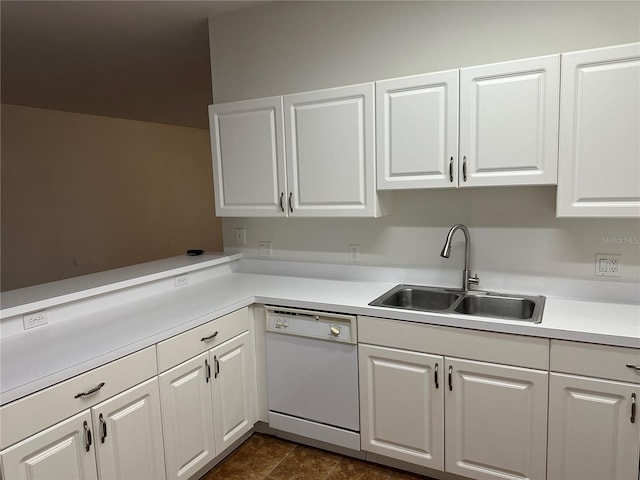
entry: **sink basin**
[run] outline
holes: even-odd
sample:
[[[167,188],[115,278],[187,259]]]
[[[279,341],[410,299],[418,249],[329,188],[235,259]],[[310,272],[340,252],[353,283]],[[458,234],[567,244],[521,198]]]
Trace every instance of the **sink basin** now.
[[[425,287],[406,285],[398,285],[377,299],[370,303],[369,305],[416,310],[435,311],[447,310],[458,300],[462,297],[462,293],[455,293],[449,290],[431,287]]]
[[[400,284],[368,304],[374,306],[429,312],[445,313],[496,319],[523,321],[533,323],[541,323],[545,296],[506,294],[493,292],[471,291],[465,292],[461,290],[433,287]]]
[[[475,295],[471,294],[466,296],[457,305],[454,309],[455,312],[463,314],[485,317],[496,318],[500,318],[512,320],[524,320],[537,323],[542,320],[534,317],[537,305],[535,298],[520,296],[505,296],[492,294],[480,295]]]

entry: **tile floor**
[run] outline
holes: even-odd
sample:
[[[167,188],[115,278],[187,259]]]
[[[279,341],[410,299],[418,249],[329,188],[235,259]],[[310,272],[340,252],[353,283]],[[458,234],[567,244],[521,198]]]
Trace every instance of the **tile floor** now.
[[[202,480],[397,480],[408,480],[429,479],[426,477],[412,474],[294,443],[268,435],[256,433],[227,458],[207,473]]]

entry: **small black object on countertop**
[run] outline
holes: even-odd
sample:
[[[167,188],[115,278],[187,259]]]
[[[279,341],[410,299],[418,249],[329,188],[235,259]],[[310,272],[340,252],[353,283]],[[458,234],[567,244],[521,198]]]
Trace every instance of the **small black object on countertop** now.
[[[198,249],[189,249],[188,251],[187,249],[186,255],[191,256],[196,256],[200,255],[204,253],[204,250]]]

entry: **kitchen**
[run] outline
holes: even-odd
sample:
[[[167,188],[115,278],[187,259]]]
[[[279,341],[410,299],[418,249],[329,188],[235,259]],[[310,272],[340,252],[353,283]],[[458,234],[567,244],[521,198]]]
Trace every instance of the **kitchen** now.
[[[383,282],[457,286],[463,261],[462,244],[456,242],[450,260],[439,257],[445,235],[453,223],[465,223],[472,233],[472,270],[481,276],[480,288],[513,291],[508,285],[518,284],[520,293],[554,294],[558,296],[627,303],[637,303],[638,249],[632,240],[638,236],[638,219],[556,219],[555,186],[499,187],[394,191],[391,213],[376,219],[294,218],[222,218],[222,230],[225,252],[241,251],[254,271],[284,269],[284,273],[306,276],[374,279]],[[356,4],[275,4],[226,15],[218,27],[212,20],[212,71],[216,103],[277,95],[416,74],[638,41],[636,15],[597,4],[574,6],[559,4],[552,9],[536,3],[479,5],[440,3],[398,5],[386,3],[368,5],[365,18]],[[622,255],[620,281],[596,281],[594,261],[597,253]],[[272,244],[272,260],[260,260],[260,243]],[[448,46],[443,55],[423,46],[435,43]],[[240,245],[235,234],[244,228],[246,245]],[[636,8],[634,4],[620,4],[622,10]],[[328,36],[324,25],[335,25]],[[580,30],[580,21],[593,23]],[[287,68],[282,68],[283,55],[287,55]],[[273,259],[300,263],[279,264]],[[335,268],[316,264],[338,264]],[[366,303],[378,296],[369,294]],[[468,25],[457,32],[455,26]],[[394,59],[381,63],[380,58]]]

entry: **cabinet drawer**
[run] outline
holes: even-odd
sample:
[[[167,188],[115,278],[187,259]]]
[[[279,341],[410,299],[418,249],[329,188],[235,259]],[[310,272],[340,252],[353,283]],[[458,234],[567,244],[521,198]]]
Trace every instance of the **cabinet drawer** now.
[[[164,341],[157,344],[158,371],[163,372],[190,358],[210,349],[239,334],[249,329],[249,323],[248,308],[243,308]]]
[[[436,354],[536,369],[547,370],[549,365],[549,340],[541,338],[462,329],[451,327],[444,327],[404,321],[358,316],[358,342],[397,348],[432,354]]]
[[[4,406],[0,408],[0,423],[2,427],[2,435],[0,439],[0,449],[10,445],[96,404],[101,402],[157,374],[155,345],[102,366]],[[105,384],[98,390],[91,394],[75,398],[77,394],[90,391],[102,383]]]
[[[551,340],[550,370],[558,372],[610,379],[627,382],[640,383],[640,370],[625,366],[628,364],[640,367],[640,349],[592,344],[558,340]]]

